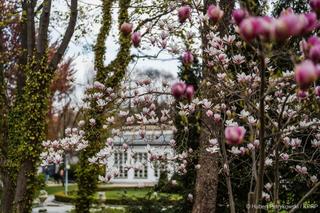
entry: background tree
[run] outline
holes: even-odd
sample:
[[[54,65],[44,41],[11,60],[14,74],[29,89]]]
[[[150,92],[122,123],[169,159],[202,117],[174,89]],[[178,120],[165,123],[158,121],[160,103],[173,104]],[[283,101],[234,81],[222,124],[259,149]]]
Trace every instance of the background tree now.
[[[52,4],[52,0],[45,0],[41,2],[25,0],[27,1],[7,2],[6,0],[3,5],[14,5],[9,14],[13,14],[19,21],[14,23],[19,29],[10,34],[9,39],[17,32],[18,36],[13,38],[18,40],[19,51],[15,55],[16,61],[14,77],[15,81],[13,84],[6,80],[2,80],[1,88],[7,92],[14,88],[12,93],[6,94],[1,96],[1,103],[8,103],[2,106],[3,116],[1,131],[5,133],[1,139],[1,174],[4,184],[4,190],[2,198],[2,212],[30,212],[35,188],[35,181],[37,168],[40,154],[42,150],[41,142],[45,139],[46,131],[46,122],[48,110],[49,92],[49,87],[55,71],[69,44],[75,28],[77,17],[77,0],[71,0],[69,22],[60,44],[51,59],[48,63],[48,30],[50,22],[50,13]],[[1,29],[2,36],[9,24],[5,22],[0,22],[5,24]],[[10,66],[12,61],[3,61],[4,66]],[[6,54],[7,49],[1,48],[1,55]],[[35,21],[39,18],[39,22]],[[4,72],[2,69],[2,77]]]
[[[84,150],[80,153],[80,161],[77,170],[77,181],[79,188],[77,196],[76,207],[76,212],[89,212],[98,181],[98,175],[105,170],[100,167],[89,163],[88,159],[94,156],[105,144],[105,139],[101,133],[102,129],[102,124],[105,117],[105,109],[100,108],[95,101],[91,101],[89,110],[85,113],[84,118],[95,119],[95,125],[93,126],[86,122],[85,130],[86,134],[85,138],[89,143],[89,147]],[[95,47],[95,68],[97,72],[95,80],[103,84],[105,88],[110,88],[116,90],[125,75],[126,69],[130,61],[130,49],[131,45],[130,38],[122,33],[119,36],[120,49],[115,59],[107,66],[104,65],[104,59],[106,51],[106,40],[112,26],[112,6],[116,2],[112,1],[102,1],[102,11],[103,15],[102,19],[102,23]],[[129,22],[128,10],[130,5],[131,0],[119,0],[119,9],[118,20],[119,28],[122,23]]]
[[[199,148],[199,163],[201,166],[197,173],[196,185],[195,190],[195,198],[193,208],[193,213],[209,212],[216,212],[217,189],[218,190],[219,159],[217,154],[209,154],[206,150],[209,142],[208,139],[210,135],[210,131],[217,131],[222,133],[224,128],[213,129],[213,126],[211,130],[206,129],[206,125],[210,125],[211,121],[203,113],[202,118],[202,122],[200,135]],[[224,12],[223,18],[219,24],[218,31],[220,34],[220,36],[227,34],[227,30],[230,23],[231,17],[231,13],[234,8],[234,2],[231,3],[228,1],[221,0],[219,5]],[[203,96],[208,99],[213,98],[209,95],[213,95],[219,91],[213,91],[211,87],[205,85],[212,78],[216,78],[216,76],[211,74],[212,70],[206,66],[207,62],[209,56],[204,53],[203,58],[203,66],[202,71],[203,79],[202,83],[204,87],[203,91],[207,91]],[[208,44],[208,40],[206,36],[210,30],[210,26],[205,25],[202,30],[202,46],[205,48]],[[212,4],[216,5],[217,1],[207,0],[204,3],[204,11],[207,11],[207,8]],[[230,204],[231,212],[234,212],[234,202],[232,197],[229,198],[231,199]],[[230,197],[233,195],[229,193]],[[205,188],[207,190],[202,190]]]

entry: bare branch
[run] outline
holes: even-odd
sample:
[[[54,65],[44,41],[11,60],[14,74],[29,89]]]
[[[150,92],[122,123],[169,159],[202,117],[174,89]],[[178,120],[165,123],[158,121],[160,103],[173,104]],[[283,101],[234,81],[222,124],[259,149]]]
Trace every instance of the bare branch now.
[[[315,192],[318,187],[320,186],[320,182],[319,182],[313,186],[300,200],[294,208],[289,211],[289,213],[294,213],[303,203],[311,194]]]
[[[68,26],[65,32],[64,36],[60,45],[57,51],[53,57],[50,64],[50,70],[53,71],[57,68],[57,66],[64,54],[66,50],[74,32],[76,24],[78,12],[78,0],[71,0],[70,18],[69,21]]]

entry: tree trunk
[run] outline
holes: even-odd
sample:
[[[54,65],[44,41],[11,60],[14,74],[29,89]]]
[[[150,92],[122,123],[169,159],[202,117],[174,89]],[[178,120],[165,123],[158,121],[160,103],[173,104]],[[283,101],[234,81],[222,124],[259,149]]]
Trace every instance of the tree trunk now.
[[[8,173],[3,173],[2,175],[3,187],[1,205],[1,212],[4,213],[11,213],[13,208],[12,203],[13,205],[14,195],[14,187],[11,179]]]
[[[205,124],[212,123],[204,113],[202,119],[202,123],[200,136],[199,159],[199,163],[201,166],[197,173],[197,177],[195,189],[195,199],[193,207],[193,213],[214,213],[216,210],[217,190],[218,188],[219,158],[218,154],[210,154],[205,150],[208,146],[210,135],[210,133]],[[226,34],[230,20],[231,13],[234,7],[234,1],[225,0],[221,0],[219,5],[224,12],[224,16],[222,20],[220,20],[218,30],[220,33],[221,38]],[[203,83],[209,78],[209,73],[213,71],[206,66],[208,56],[203,52]],[[207,33],[210,31],[209,26],[205,25],[201,32],[202,36],[202,46],[203,50],[207,47],[208,41],[206,37]],[[204,98],[210,99],[210,94],[215,94],[215,91],[210,90],[207,86],[203,85],[203,89],[207,92],[204,94]],[[215,0],[204,0],[204,4],[205,12],[209,5],[213,4],[217,5]],[[216,131],[222,131],[221,129]]]
[[[197,177],[195,189],[195,202],[193,208],[193,213],[211,213],[215,212],[216,208],[216,204],[218,183],[218,178],[219,168],[218,164],[219,158],[218,154],[209,154],[206,150],[208,143],[208,138],[209,132],[203,128],[202,129],[200,137],[200,151],[201,149],[199,163],[201,166],[197,173]]]
[[[30,212],[32,204],[33,198],[34,192],[33,194],[32,188],[27,188],[28,182],[35,181],[35,169],[34,165],[31,160],[26,160],[22,165],[18,174],[16,190],[14,204],[15,202],[15,211],[18,213],[26,213]]]
[[[108,109],[101,109],[97,110],[97,106],[95,100],[90,103],[92,109],[86,112],[86,117],[94,118],[96,121],[95,129],[90,126],[85,127],[86,136],[85,137],[88,142],[89,140],[89,146],[80,153],[79,165],[77,169],[77,181],[79,189],[78,190],[76,204],[76,212],[86,213],[90,212],[90,208],[93,200],[92,198],[95,192],[98,180],[98,175],[102,173],[101,168],[91,164],[88,162],[88,158],[93,157],[99,150],[105,146],[104,138],[102,137],[101,132],[103,125],[105,113]],[[106,40],[112,25],[112,5],[114,1],[103,1],[102,10],[103,14],[102,21],[102,25],[99,32],[95,48],[95,68],[97,71],[96,80],[104,84],[106,88],[110,87],[116,90],[124,76],[128,65],[130,61],[130,49],[131,45],[130,41],[130,37],[124,35],[121,32],[119,36],[120,49],[116,57],[108,66],[104,66],[104,59],[106,51]],[[131,0],[119,0],[119,11],[118,22],[120,25],[124,22],[129,22],[129,17],[128,10],[130,6]],[[107,77],[110,72],[114,73],[112,77]]]

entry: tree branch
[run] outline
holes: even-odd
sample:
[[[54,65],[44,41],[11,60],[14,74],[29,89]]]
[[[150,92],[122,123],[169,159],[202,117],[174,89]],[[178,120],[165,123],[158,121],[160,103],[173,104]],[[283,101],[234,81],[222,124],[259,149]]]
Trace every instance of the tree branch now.
[[[37,52],[40,56],[43,55],[48,45],[48,30],[50,18],[51,5],[52,1],[50,0],[44,0],[44,1],[42,4],[42,11],[39,24],[39,33],[37,43]]]
[[[54,70],[56,70],[57,66],[64,54],[66,50],[74,32],[76,24],[78,12],[78,0],[71,0],[70,17],[68,25],[61,43],[57,51],[53,57],[50,63],[50,69],[53,73]]]
[[[299,207],[312,193],[316,191],[316,189],[320,186],[320,182],[319,182],[313,186],[300,200],[294,208],[289,211],[289,213],[294,213]]]

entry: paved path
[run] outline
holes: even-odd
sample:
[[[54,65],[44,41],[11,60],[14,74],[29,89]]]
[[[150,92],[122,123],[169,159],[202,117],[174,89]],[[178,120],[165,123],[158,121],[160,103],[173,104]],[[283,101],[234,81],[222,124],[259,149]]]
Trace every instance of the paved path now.
[[[38,213],[40,209],[47,209],[47,212],[50,213],[66,213],[73,209],[75,207],[74,206],[68,203],[56,202],[54,199],[54,195],[49,195],[46,201],[45,202],[45,206],[43,207],[39,207],[33,208],[32,213]],[[135,187],[139,187],[152,186],[152,184],[142,184],[144,185],[138,184],[124,184],[118,183],[120,184],[110,184],[98,185],[103,188],[122,187],[126,188]],[[118,206],[108,205],[108,207],[119,208],[121,208],[121,206]],[[61,186],[61,184],[48,184],[51,186]]]
[[[47,209],[47,212],[50,213],[65,213],[69,211],[73,208],[73,206],[69,204],[57,202],[54,201],[54,195],[49,195],[45,203],[45,207],[39,207],[33,208],[32,213],[38,213],[40,209]]]

